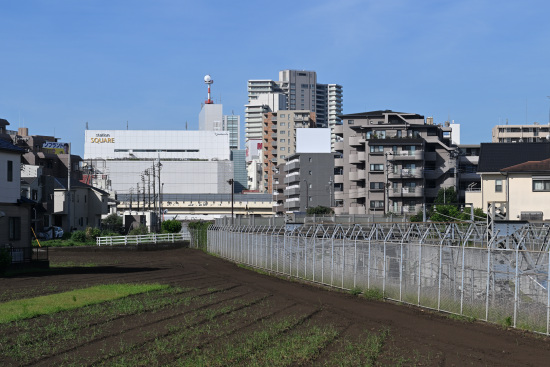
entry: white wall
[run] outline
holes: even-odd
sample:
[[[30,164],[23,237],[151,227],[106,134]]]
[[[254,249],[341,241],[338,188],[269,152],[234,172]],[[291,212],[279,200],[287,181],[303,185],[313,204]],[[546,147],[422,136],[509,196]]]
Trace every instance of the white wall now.
[[[21,155],[18,153],[13,153],[2,151],[0,151],[0,203],[16,203],[21,196],[20,190],[21,172],[20,168],[21,162]],[[8,182],[7,177],[7,173],[8,161],[12,161],[12,167],[13,176],[12,181]]]
[[[223,104],[203,104],[203,105],[199,114],[199,131],[223,131],[222,123],[223,115]]]
[[[302,129],[296,129],[296,153],[331,153],[331,128],[322,128],[306,129],[300,128]]]
[[[174,130],[85,130],[85,148],[84,159],[157,159],[158,157],[168,159],[189,159],[230,160],[229,139],[229,133],[225,131],[196,131]],[[187,152],[180,151],[185,149]],[[138,150],[147,150],[146,152]]]

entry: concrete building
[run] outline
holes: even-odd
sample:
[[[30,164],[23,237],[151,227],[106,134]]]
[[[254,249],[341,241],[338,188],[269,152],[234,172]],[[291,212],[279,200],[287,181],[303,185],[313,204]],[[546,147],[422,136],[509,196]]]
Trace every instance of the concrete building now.
[[[492,128],[492,143],[510,143],[525,142],[523,143],[532,142],[543,142],[550,141],[550,124],[540,124],[536,122],[531,125],[524,124],[510,125],[497,125]]]
[[[222,126],[223,131],[229,131],[229,146],[230,150],[238,150],[240,145],[240,115],[223,115]]]
[[[458,145],[458,184],[457,191],[459,202],[465,202],[465,195],[466,191],[479,190],[481,187],[481,178],[477,171],[479,161],[480,147],[479,143],[474,145]]]
[[[319,206],[332,207],[333,197],[333,184],[334,162],[339,155],[334,153],[298,153],[289,156],[284,166],[285,177],[284,180],[285,187],[284,194],[284,209],[285,213],[292,212],[306,212],[308,208]]]
[[[227,131],[223,125],[223,108],[222,104],[215,104],[212,103],[208,104],[203,104],[200,111],[199,116],[199,131]]]
[[[272,193],[272,176],[274,166],[282,162],[289,156],[296,152],[296,131],[301,128],[315,128],[315,113],[305,110],[280,110],[277,112],[268,112],[264,114],[263,149],[263,184],[261,188],[262,191]]]
[[[422,115],[386,110],[344,115],[342,125],[337,125],[335,131],[339,140],[335,144],[335,149],[341,156],[335,160],[335,214],[352,214],[415,213],[421,210],[423,205],[433,202],[439,189],[457,185],[456,169],[458,153],[456,147],[451,145],[451,126],[434,125],[431,118],[425,119]]]
[[[231,150],[231,161],[233,162],[234,174],[233,178],[235,182],[234,185],[234,193],[240,193],[247,188],[247,174],[246,163],[245,150]]]

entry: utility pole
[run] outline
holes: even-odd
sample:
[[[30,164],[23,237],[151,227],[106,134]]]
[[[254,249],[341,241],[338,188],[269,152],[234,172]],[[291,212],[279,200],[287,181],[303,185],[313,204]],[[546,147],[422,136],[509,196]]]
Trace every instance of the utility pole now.
[[[162,165],[160,161],[160,157],[159,155],[158,162],[158,178],[159,198],[159,209],[158,228],[159,232],[161,228],[162,212],[162,204],[161,177],[161,169]]]
[[[139,181],[137,184],[137,210],[139,214],[140,206],[140,201],[139,192],[140,194],[139,185]]]
[[[234,222],[233,217],[234,219],[234,179],[230,179],[226,182],[230,185],[231,185],[231,224],[232,226]]]
[[[153,164],[152,168],[153,184],[153,209],[156,214],[157,210],[157,205],[156,188],[155,190],[156,185],[155,181],[156,175],[154,163]]]
[[[148,210],[151,210],[151,189],[150,184],[151,186],[150,177],[150,173],[149,169],[146,169],[145,172],[145,176],[146,174],[148,183],[147,181],[148,199]]]

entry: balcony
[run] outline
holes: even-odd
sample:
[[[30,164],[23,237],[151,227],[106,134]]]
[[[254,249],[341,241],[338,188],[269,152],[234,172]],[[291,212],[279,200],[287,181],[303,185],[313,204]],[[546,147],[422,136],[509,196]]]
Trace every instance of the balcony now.
[[[334,150],[339,152],[343,152],[344,148],[344,143],[343,141],[339,141],[338,143],[338,141],[334,143]]]
[[[361,170],[361,169],[354,172],[350,172],[349,175],[349,180],[352,181],[357,181],[364,180],[366,179],[366,175],[365,170]]]
[[[299,162],[294,161],[286,164],[285,169],[286,172],[289,172],[299,168]]]
[[[401,151],[395,152],[392,154],[387,156],[390,161],[397,161],[395,160],[404,161],[422,160],[423,156],[423,151],[410,151],[405,150]]]
[[[343,167],[344,165],[344,159],[342,158],[335,158],[335,159],[334,163],[335,167]]]
[[[344,192],[342,191],[335,191],[334,194],[334,199],[337,200],[343,200],[344,198]]]
[[[338,124],[334,126],[333,130],[334,134],[341,136],[343,135],[343,125],[339,124]]]
[[[349,190],[349,195],[350,199],[352,199],[363,198],[367,196],[367,190],[364,188],[355,188]]]
[[[356,206],[354,207],[350,207],[349,209],[349,213],[350,215],[357,214],[366,214],[366,211],[365,206]]]
[[[416,169],[403,169],[397,170],[397,172],[392,171],[388,173],[388,178],[390,179],[394,179],[415,178],[421,178],[423,177],[423,173],[422,169],[418,168],[414,168]]]
[[[334,175],[334,183],[336,184],[345,182],[344,181],[344,176],[342,175]]]
[[[396,188],[390,189],[389,193],[389,197],[401,197],[405,198],[422,197],[424,192],[423,188],[417,187],[403,187],[401,188]]]
[[[352,164],[358,164],[363,162],[366,160],[365,157],[365,152],[356,152],[349,155],[349,163]]]
[[[335,215],[340,215],[344,214],[344,208],[340,206],[338,207],[334,207],[333,210]]]
[[[298,187],[291,187],[293,188],[288,188],[285,190],[285,194],[286,196],[290,196],[299,195],[300,193],[300,188]]]
[[[359,137],[355,136],[357,137],[350,137],[349,140],[349,145],[352,146],[360,146],[364,144],[365,143],[365,139],[364,138],[360,136]]]

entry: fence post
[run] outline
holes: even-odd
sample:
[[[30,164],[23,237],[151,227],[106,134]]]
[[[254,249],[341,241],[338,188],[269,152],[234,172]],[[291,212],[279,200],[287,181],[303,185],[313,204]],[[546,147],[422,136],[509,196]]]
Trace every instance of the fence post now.
[[[399,300],[402,301],[402,289],[403,279],[402,275],[403,269],[403,240],[401,241],[400,252],[400,263],[399,261],[400,267],[399,271],[400,270],[399,274],[400,278],[399,291]]]
[[[489,303],[490,282],[490,266],[491,254],[491,250],[489,244],[488,245],[488,249],[487,268],[487,275],[486,294],[486,306],[485,321],[488,321]]]
[[[368,242],[368,254],[367,273],[367,288],[370,289],[370,275],[371,265],[370,267],[371,261],[371,239],[369,235]]]
[[[344,288],[344,277],[346,260],[345,253],[345,236],[344,234],[342,241],[342,283],[341,287]]]
[[[462,258],[461,277],[461,290],[460,309],[460,314],[463,315],[463,309],[464,289],[464,282],[465,262],[465,242],[462,247]]]
[[[418,285],[417,300],[417,304],[420,305],[421,289],[421,279],[422,259],[422,252],[423,244],[421,243],[419,243],[419,252],[418,269],[419,267],[418,274]]]
[[[439,252],[439,259],[438,278],[438,299],[437,304],[438,302],[437,310],[440,311],[441,296],[441,292],[442,266],[442,244],[439,244],[440,251]]]
[[[384,237],[383,246],[383,284],[382,291],[385,298],[386,290],[385,292],[386,278],[386,237]]]
[[[354,274],[353,283],[353,287],[356,288],[357,267],[357,237],[356,235],[354,242]]]
[[[547,278],[547,282],[546,286],[547,292],[547,328],[546,335],[550,334],[550,249],[549,247],[548,254],[548,258],[547,256],[548,261]]]
[[[519,280],[519,242],[516,246],[515,273],[515,282],[514,303],[514,320],[513,327],[516,328],[517,322],[517,311],[518,303],[519,285],[520,287]]]

